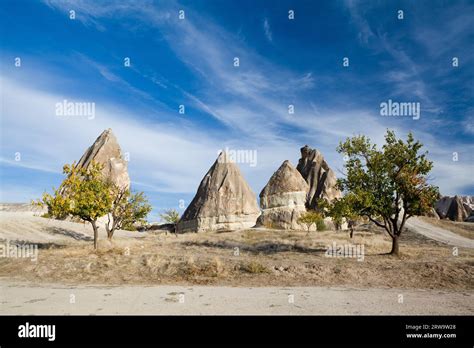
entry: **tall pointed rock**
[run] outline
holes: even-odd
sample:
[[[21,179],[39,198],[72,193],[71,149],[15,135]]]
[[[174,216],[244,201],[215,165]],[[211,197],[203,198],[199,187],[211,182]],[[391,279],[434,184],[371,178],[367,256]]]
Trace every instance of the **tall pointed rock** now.
[[[253,227],[260,212],[255,195],[241,174],[237,165],[231,161],[228,155],[223,151],[202,180],[194,198],[184,213],[177,227],[177,232],[199,232],[210,231],[233,230]]]
[[[297,221],[301,214],[306,211],[305,205],[309,186],[301,175],[291,164],[287,159],[272,176],[260,194],[260,206],[262,209],[262,213],[257,221],[257,225],[273,228],[290,229],[300,229],[302,228]]]
[[[301,148],[301,157],[298,162],[297,169],[309,185],[309,189],[306,206],[310,209],[316,208],[317,200],[321,198],[325,199],[330,202],[336,198],[340,198],[342,195],[336,186],[337,180],[334,171],[329,167],[322,154],[316,149],[312,149],[306,145]]]
[[[121,149],[115,136],[110,128],[103,131],[95,141],[84,153],[77,164],[78,168],[88,168],[90,164],[94,161],[103,165],[103,172],[104,176],[112,180],[113,183],[123,188],[130,188],[130,180],[127,168],[127,161],[125,161],[122,155]]]

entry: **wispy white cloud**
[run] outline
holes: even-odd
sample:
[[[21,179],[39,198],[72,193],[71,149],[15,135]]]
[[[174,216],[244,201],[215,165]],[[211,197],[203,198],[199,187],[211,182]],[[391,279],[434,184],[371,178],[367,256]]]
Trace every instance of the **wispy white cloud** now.
[[[358,37],[359,41],[365,45],[369,44],[369,40],[375,36],[375,35],[370,26],[368,22],[360,12],[359,3],[361,3],[357,0],[345,0],[345,4],[349,11],[352,19],[355,25],[359,29]]]
[[[265,36],[269,42],[273,42],[273,36],[268,19],[269,18],[264,18],[263,25],[264,32]]]
[[[311,72],[297,73],[274,64],[256,53],[241,40],[218,26],[209,19],[187,10],[187,20],[178,21],[176,5],[166,9],[154,7],[151,2],[125,3],[57,2],[49,0],[48,5],[67,11],[73,4],[88,25],[100,25],[102,30],[108,30],[101,22],[101,18],[139,18],[142,24],[158,29],[177,56],[193,71],[202,77],[203,84],[198,92],[191,93],[177,86],[194,106],[220,121],[229,128],[229,132],[218,136],[209,136],[209,131],[193,123],[193,128],[154,122],[142,124],[135,110],[122,109],[118,104],[98,105],[98,116],[90,123],[80,120],[59,121],[50,112],[58,96],[40,92],[6,81],[12,94],[8,100],[7,127],[15,130],[9,136],[9,150],[26,144],[27,150],[34,153],[32,165],[42,164],[52,168],[61,168],[62,164],[78,157],[103,129],[112,127],[117,135],[124,151],[131,153],[130,172],[133,181],[156,191],[171,192],[194,192],[203,175],[214,160],[218,150],[226,146],[258,150],[258,164],[256,168],[241,165],[243,172],[257,194],[283,160],[288,159],[295,163],[299,155],[298,148],[305,144],[321,149],[332,167],[342,168],[342,158],[334,151],[338,141],[348,136],[363,133],[381,145],[386,126],[380,117],[371,111],[328,108],[320,105],[313,106],[301,100],[300,94],[314,87],[319,78]],[[430,138],[429,133],[416,132],[440,164],[436,172],[436,183],[441,186],[443,192],[455,192],[469,183],[467,163],[458,163],[455,172],[446,151],[442,151],[444,143]],[[384,46],[383,37],[378,45],[399,61],[408,64],[408,71],[387,71],[387,77],[393,80],[400,96],[407,91],[405,83],[410,80],[419,97],[428,98],[425,85],[416,78],[417,67],[406,53],[397,52],[389,43]],[[362,29],[361,42],[366,43],[376,38],[367,21],[358,13],[353,2],[349,3]],[[104,66],[96,63],[96,68],[104,78],[114,83],[123,84],[123,80]],[[397,133],[404,136],[412,124],[399,122]],[[289,116],[287,106],[295,102],[296,113]],[[237,68],[233,66],[233,57],[240,57],[241,66]],[[28,135],[20,130],[26,128],[35,129],[35,135]],[[28,116],[22,120],[14,117],[19,113]],[[124,88],[134,90],[135,86],[124,84]],[[145,73],[144,77],[152,79],[152,75]],[[291,128],[292,132],[285,132],[286,127]]]
[[[100,103],[96,104],[96,117],[90,120],[76,116],[62,118],[55,115],[55,104],[62,101],[64,96],[36,90],[3,77],[0,81],[5,90],[3,95],[2,126],[9,132],[2,132],[2,141],[1,162],[9,166],[16,166],[48,173],[60,173],[64,164],[77,160],[103,130],[110,127],[115,133],[124,152],[128,152],[130,157],[129,170],[132,181],[141,189],[172,193],[194,193],[202,177],[216,159],[218,151],[226,147],[234,149],[256,150],[258,154],[257,167],[251,167],[247,164],[240,164],[241,169],[257,194],[265,184],[267,179],[285,158],[297,160],[299,144],[295,141],[269,141],[265,142],[244,140],[238,137],[230,137],[226,135],[209,137],[207,130],[194,127],[190,128],[178,123],[174,125],[155,121],[151,123],[144,121],[136,114],[137,110],[130,110],[117,103],[113,104]],[[13,160],[15,152],[21,152],[22,160],[18,162]],[[70,95],[68,100],[75,100],[75,95]],[[48,186],[43,188],[35,188],[42,192]],[[26,185],[25,192],[30,191]]]
[[[474,108],[473,106],[468,112],[467,116],[464,121],[463,124],[465,132],[469,134],[474,135]]]
[[[4,147],[2,155],[9,153],[13,154],[18,151],[22,153],[22,160],[18,165],[50,172],[60,172],[63,164],[77,160],[97,136],[105,129],[111,127],[121,143],[122,151],[130,153],[130,168],[132,176],[139,180],[152,183],[162,191],[187,192],[194,190],[197,180],[192,178],[205,170],[208,163],[212,162],[220,143],[218,139],[208,139],[202,134],[182,126],[173,127],[167,124],[147,124],[131,110],[123,109],[117,105],[97,104],[95,118],[90,120],[82,116],[60,117],[55,115],[55,104],[62,101],[63,96],[32,90],[25,86],[17,85],[14,81],[2,79],[2,85],[6,87],[4,93],[5,102],[3,106],[3,126],[10,131],[3,133],[2,143]],[[156,177],[160,167],[166,169],[167,175]],[[75,100],[73,95],[68,100]],[[35,130],[29,133],[28,129]]]
[[[417,21],[409,22],[412,27],[410,37],[400,36],[393,32],[383,32],[380,26],[376,29],[363,15],[377,8],[378,3],[353,0],[346,0],[345,5],[355,26],[359,32],[360,37],[365,38],[360,42],[363,46],[381,57],[380,64],[385,65],[384,82],[386,86],[392,86],[387,92],[387,98],[397,98],[403,101],[420,102],[423,115],[429,115],[432,127],[437,127],[439,115],[446,111],[445,92],[435,88],[431,83],[426,83],[426,77],[432,78],[441,72],[448,73],[449,66],[448,62],[440,69],[437,63],[433,64],[428,64],[419,57],[412,58],[406,48],[406,42],[410,40],[422,42],[426,45],[437,45],[430,42],[438,40],[428,36],[422,37],[419,33],[436,31],[436,37],[448,37],[452,34],[446,34],[430,21],[426,24],[421,24]],[[453,30],[451,23],[456,21],[447,17],[443,26],[451,27],[448,30],[454,34],[461,31],[456,24]],[[415,18],[416,4],[409,6],[409,13]],[[453,42],[445,42],[448,46],[453,47]],[[383,55],[388,55],[389,59],[385,59]],[[446,75],[443,79],[447,82]]]
[[[178,10],[184,7],[173,2],[168,3],[166,7],[155,8],[147,2],[134,3],[133,6],[119,6],[106,4],[94,5],[102,8],[98,11],[93,10],[93,6],[89,1],[85,7],[81,1],[81,11],[86,13],[95,20],[112,17],[117,18],[123,17],[128,19],[138,17],[143,24],[158,29],[177,56],[191,69],[201,75],[206,83],[201,86],[198,96],[185,92],[195,106],[215,117],[219,121],[251,136],[256,135],[248,120],[256,124],[265,122],[267,126],[259,131],[262,137],[274,135],[270,130],[275,128],[279,122],[285,123],[287,119],[285,111],[289,103],[294,101],[296,93],[314,87],[314,78],[312,73],[298,74],[280,66],[276,66],[255,52],[237,37],[225,31],[210,19],[188,9],[186,20],[178,20]],[[48,0],[49,4],[65,11],[70,7],[64,3]],[[240,58],[240,67],[234,67],[233,62],[234,57]],[[238,100],[238,107],[235,104],[234,100]],[[107,11],[103,11],[105,7],[109,7]]]

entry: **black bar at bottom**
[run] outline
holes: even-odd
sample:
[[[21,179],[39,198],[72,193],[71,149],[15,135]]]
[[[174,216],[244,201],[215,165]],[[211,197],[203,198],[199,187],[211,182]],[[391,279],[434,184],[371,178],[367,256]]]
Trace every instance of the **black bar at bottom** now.
[[[472,347],[474,342],[473,326],[473,317],[465,316],[275,316],[0,316],[0,347],[7,348],[12,346],[75,345],[127,345],[136,346],[143,344],[175,345],[179,344],[190,345],[211,345],[249,344],[266,345],[282,344],[291,346],[308,344],[329,346],[344,345],[405,345],[428,346],[443,345],[451,347],[460,346]],[[54,325],[54,340],[50,337],[18,337],[29,329],[47,336],[45,327],[31,329],[33,325]]]

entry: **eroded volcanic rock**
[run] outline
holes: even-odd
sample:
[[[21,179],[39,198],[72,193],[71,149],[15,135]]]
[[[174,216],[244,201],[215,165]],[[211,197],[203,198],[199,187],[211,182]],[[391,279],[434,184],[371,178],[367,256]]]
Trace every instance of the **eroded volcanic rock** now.
[[[257,225],[271,228],[292,229],[303,229],[297,221],[301,214],[307,211],[305,207],[309,186],[305,180],[301,175],[291,164],[287,159],[272,176],[260,194],[260,206],[262,209],[262,213],[257,221]]]
[[[456,196],[452,197],[448,196],[444,196],[436,203],[435,208],[437,213],[441,219],[449,219],[453,221],[470,221],[469,219],[470,215],[474,212],[474,198],[471,196]]]
[[[101,133],[99,137],[95,141],[84,153],[77,164],[78,168],[87,168],[94,161],[104,165],[103,172],[104,176],[120,187],[125,188],[130,188],[130,180],[127,168],[127,162],[123,158],[120,146],[115,136],[110,128]]]
[[[185,211],[177,227],[178,233],[187,232],[197,232],[212,231],[233,230],[253,227],[255,224],[260,212],[255,195],[243,177],[237,165],[231,161],[226,152],[222,152],[202,180],[194,198]]]
[[[342,195],[340,191],[336,187],[337,180],[334,171],[329,167],[322,154],[316,149],[312,149],[306,145],[301,148],[301,157],[298,162],[297,169],[309,185],[309,190],[306,203],[307,209],[315,209],[317,205],[317,200],[321,198],[330,202],[336,198],[340,198]]]

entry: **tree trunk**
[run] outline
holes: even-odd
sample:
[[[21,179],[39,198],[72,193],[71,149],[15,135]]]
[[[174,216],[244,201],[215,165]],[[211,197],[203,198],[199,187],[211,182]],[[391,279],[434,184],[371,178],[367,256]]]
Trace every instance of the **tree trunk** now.
[[[107,233],[107,237],[109,241],[113,239],[112,238],[114,233],[114,228],[110,229],[107,227],[106,226]]]
[[[392,249],[390,253],[392,255],[400,256],[399,255],[399,237],[400,236],[396,235],[392,238]]]
[[[173,230],[176,237],[178,237],[177,223],[175,223],[173,227]]]
[[[91,224],[93,228],[94,232],[94,249],[97,249],[98,247],[98,228],[96,224],[96,221],[91,221]]]

